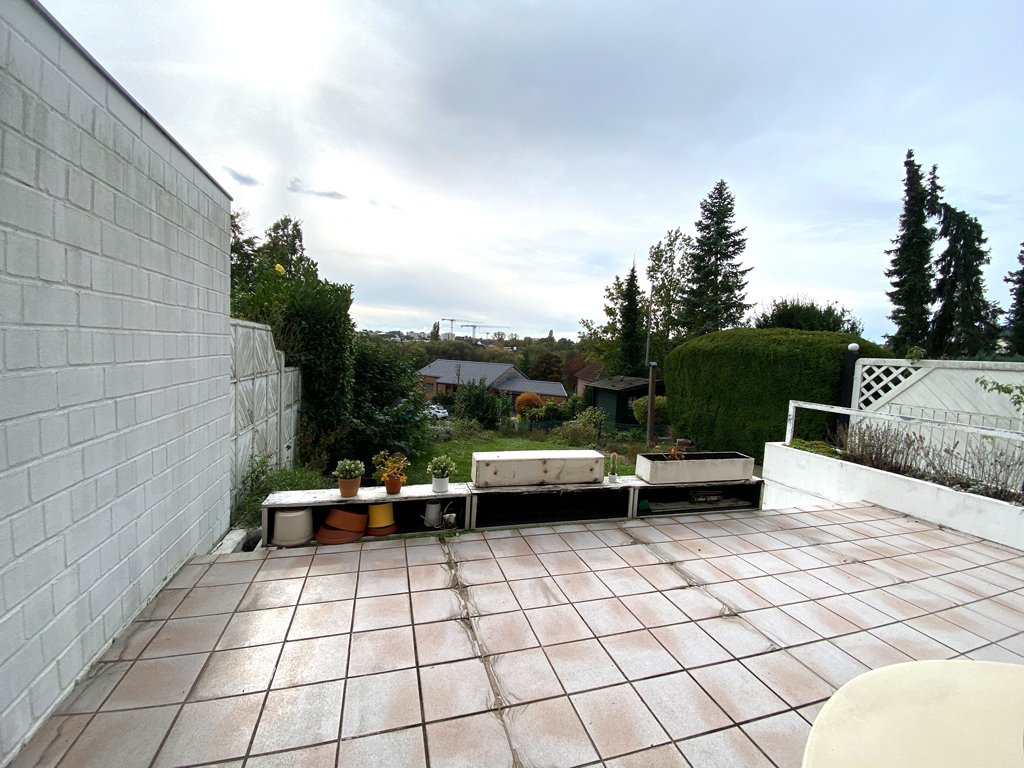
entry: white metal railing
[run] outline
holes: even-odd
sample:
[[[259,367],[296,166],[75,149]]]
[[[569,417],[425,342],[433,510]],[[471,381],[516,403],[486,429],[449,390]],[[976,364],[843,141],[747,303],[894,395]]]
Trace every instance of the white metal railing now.
[[[1015,430],[968,425],[934,419],[861,410],[804,401],[790,400],[787,421],[785,444],[790,444],[792,440],[796,421],[796,412],[798,408],[886,421],[934,426],[982,436],[1005,438],[1013,440],[1024,440],[1024,432]]]

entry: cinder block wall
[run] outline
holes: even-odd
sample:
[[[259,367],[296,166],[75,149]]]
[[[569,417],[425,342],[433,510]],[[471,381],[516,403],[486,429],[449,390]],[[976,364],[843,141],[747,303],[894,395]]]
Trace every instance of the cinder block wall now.
[[[0,1],[0,479],[0,765],[4,764],[99,653],[187,557],[212,546],[228,527],[230,454],[229,331],[229,196],[32,0]]]

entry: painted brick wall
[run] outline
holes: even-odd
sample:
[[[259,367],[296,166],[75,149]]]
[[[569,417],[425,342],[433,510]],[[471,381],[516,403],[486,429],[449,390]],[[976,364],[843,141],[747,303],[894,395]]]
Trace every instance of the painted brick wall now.
[[[0,764],[4,764],[85,669],[189,555],[208,550],[228,527],[230,458],[229,196],[31,0],[4,0],[0,5]]]

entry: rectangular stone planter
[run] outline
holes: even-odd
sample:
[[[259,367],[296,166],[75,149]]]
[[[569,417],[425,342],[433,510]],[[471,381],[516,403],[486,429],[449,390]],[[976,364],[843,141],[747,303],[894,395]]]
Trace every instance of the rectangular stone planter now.
[[[479,488],[557,484],[602,483],[604,475],[604,455],[595,450],[535,450],[529,451],[477,452],[472,454],[471,475],[472,484]]]
[[[764,486],[763,509],[774,509],[843,503],[867,502],[1018,549],[1024,549],[1024,508],[1007,502],[961,491],[932,483],[793,448],[781,443],[766,443],[763,469]]]
[[[684,458],[679,459],[663,453],[647,454],[638,454],[636,464],[636,475],[650,484],[667,484],[723,482],[749,480],[753,473],[754,458],[735,452],[717,452],[697,451],[683,454]]]

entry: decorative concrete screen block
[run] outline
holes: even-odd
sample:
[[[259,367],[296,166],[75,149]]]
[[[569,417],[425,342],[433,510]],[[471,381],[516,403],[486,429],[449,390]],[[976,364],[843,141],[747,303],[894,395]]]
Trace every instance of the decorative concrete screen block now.
[[[603,481],[604,456],[599,452],[592,450],[575,450],[553,451],[538,450],[534,451],[473,452],[470,477],[474,485],[480,488],[556,484],[599,483]]]
[[[636,475],[647,482],[653,484],[707,483],[749,480],[753,473],[754,460],[750,457],[736,452],[690,452],[676,456],[668,454],[638,454],[636,464]]]

